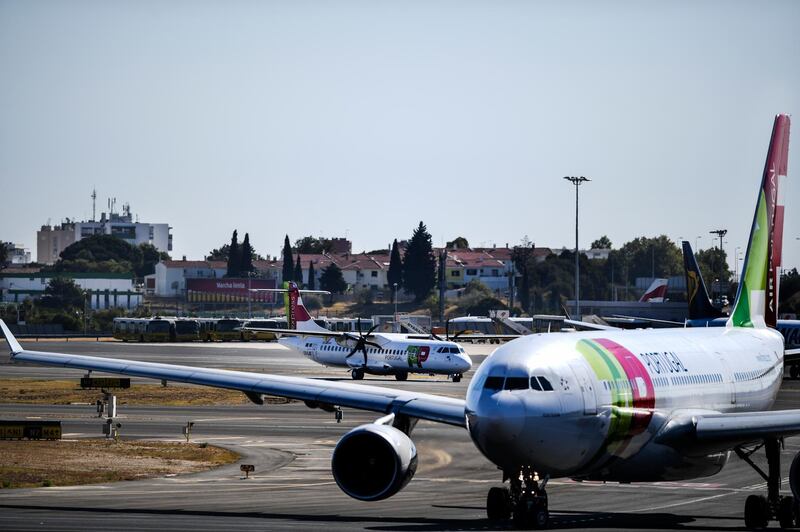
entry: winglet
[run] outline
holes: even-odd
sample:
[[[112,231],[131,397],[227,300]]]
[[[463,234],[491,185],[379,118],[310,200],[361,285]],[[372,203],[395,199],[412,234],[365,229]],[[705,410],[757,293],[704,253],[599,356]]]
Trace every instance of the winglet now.
[[[3,320],[0,319],[0,327],[2,330],[4,336],[10,347],[12,356],[23,351],[23,349],[11,332],[8,327]]]

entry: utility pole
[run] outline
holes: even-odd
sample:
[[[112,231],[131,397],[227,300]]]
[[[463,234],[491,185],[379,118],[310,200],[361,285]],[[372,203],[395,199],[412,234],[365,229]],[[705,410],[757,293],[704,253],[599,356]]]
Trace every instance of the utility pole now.
[[[575,289],[576,311],[577,319],[581,319],[580,306],[579,253],[578,241],[579,235],[579,186],[583,183],[591,180],[583,176],[564,176],[563,179],[570,181],[575,187],[575,203],[576,207],[575,222]]]

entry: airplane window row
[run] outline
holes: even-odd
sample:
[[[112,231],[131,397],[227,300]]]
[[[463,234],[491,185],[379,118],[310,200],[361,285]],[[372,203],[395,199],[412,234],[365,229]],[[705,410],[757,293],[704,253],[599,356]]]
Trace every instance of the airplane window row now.
[[[397,349],[382,349],[370,348],[366,351],[373,354],[377,352],[396,355],[402,355],[406,354],[405,350]],[[328,344],[320,346],[320,350],[329,351],[336,351],[338,352],[349,351],[349,349],[336,345],[332,345]],[[306,344],[307,347],[310,347],[314,344]]]
[[[720,383],[722,382],[722,376],[719,374],[705,374],[701,375],[689,375],[673,377],[671,379],[673,385],[703,384]]]
[[[549,380],[542,376],[531,376],[530,378],[522,376],[511,376],[507,377],[499,376],[488,376],[484,385],[484,389],[498,391],[503,389],[508,390],[515,390],[532,389],[538,391],[553,391],[553,388]]]
[[[753,371],[741,372],[735,372],[734,375],[736,382],[740,381],[753,380],[761,377],[769,371],[757,370],[751,370]]]

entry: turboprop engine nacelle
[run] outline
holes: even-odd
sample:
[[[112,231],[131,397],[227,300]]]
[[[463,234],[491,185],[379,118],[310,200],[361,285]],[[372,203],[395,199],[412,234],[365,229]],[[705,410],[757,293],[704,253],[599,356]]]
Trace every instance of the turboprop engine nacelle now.
[[[390,497],[406,486],[416,472],[417,464],[417,453],[415,445],[405,433],[389,425],[370,423],[355,428],[343,436],[334,450],[332,457],[332,470],[335,481],[341,490],[355,499],[366,501],[376,501]]]

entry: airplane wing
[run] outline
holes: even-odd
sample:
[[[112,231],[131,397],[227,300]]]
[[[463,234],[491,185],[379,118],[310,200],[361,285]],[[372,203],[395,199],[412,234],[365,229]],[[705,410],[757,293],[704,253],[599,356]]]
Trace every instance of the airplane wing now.
[[[691,447],[695,446],[705,449],[725,450],[743,444],[757,442],[769,437],[776,438],[800,434],[800,409],[789,410],[736,413],[707,413],[696,415],[690,414],[673,419],[667,425],[656,437],[656,441],[676,447]]]
[[[568,319],[564,319],[563,322],[565,325],[569,325],[579,329],[590,330],[596,330],[600,331],[605,330],[618,330],[621,328],[608,325],[604,325],[600,324],[583,321]]]
[[[338,406],[389,414],[389,413],[465,427],[465,401],[431,394],[412,392],[389,388],[306,378],[146,362],[132,360],[23,350],[4,322],[0,319],[0,327],[11,349],[11,361],[110,373],[175,382],[180,382],[241,391],[256,403],[263,400],[261,395],[271,395],[301,400],[311,407],[323,407]]]
[[[352,338],[353,335],[349,335],[343,332],[331,331],[326,332],[322,331],[312,331],[293,329],[266,328],[252,327],[246,327],[246,326],[239,329],[244,331],[267,332],[288,336],[305,336],[328,337],[343,337]]]

